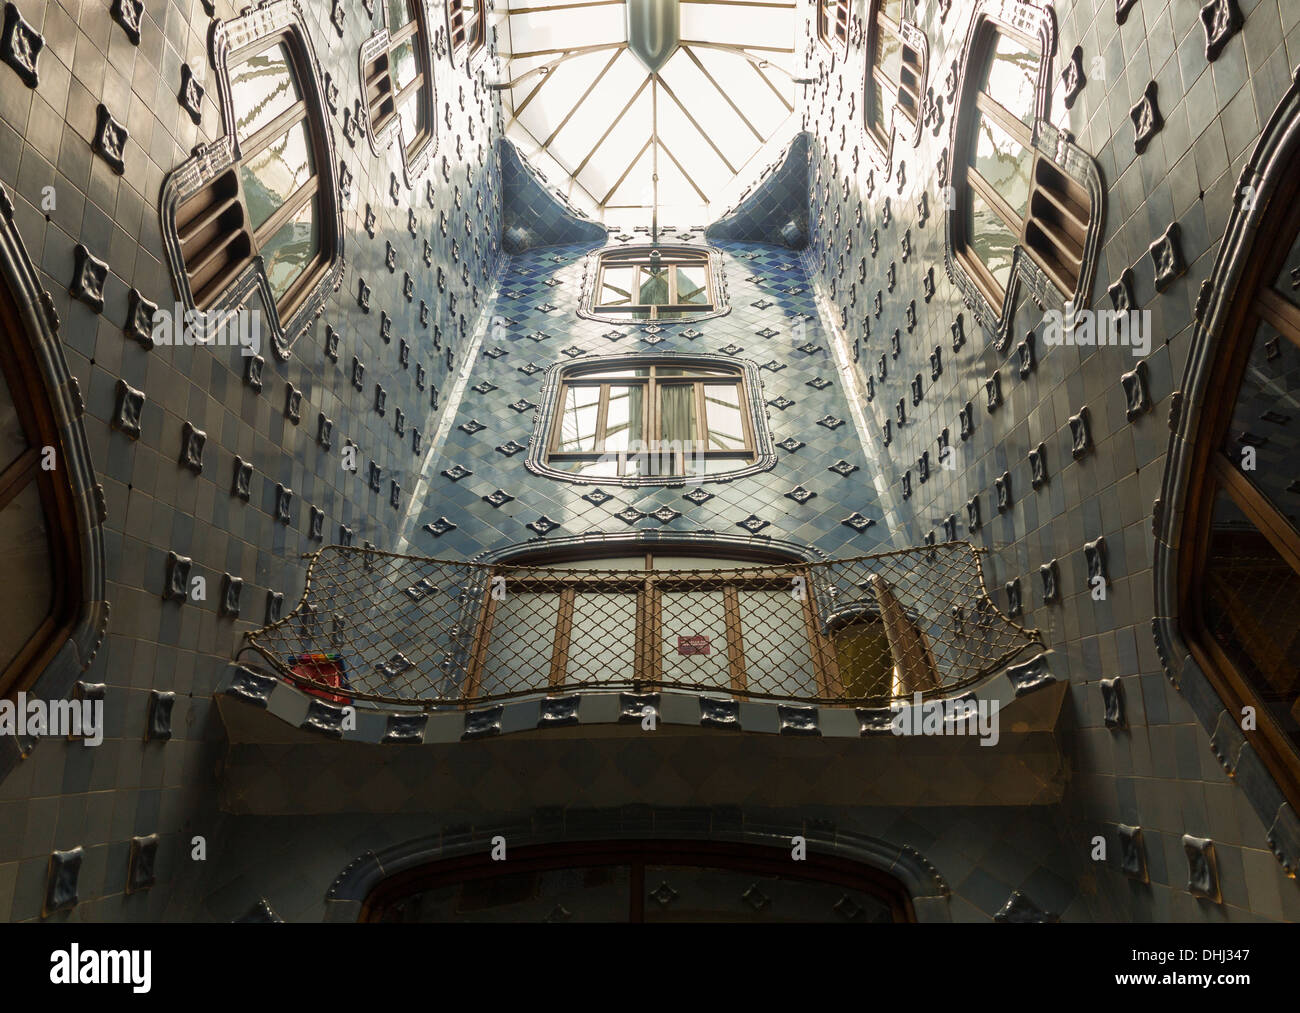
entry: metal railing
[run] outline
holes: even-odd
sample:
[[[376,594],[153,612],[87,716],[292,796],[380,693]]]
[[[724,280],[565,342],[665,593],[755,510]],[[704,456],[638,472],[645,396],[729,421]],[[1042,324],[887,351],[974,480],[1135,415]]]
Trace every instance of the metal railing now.
[[[245,637],[274,671],[318,696],[339,702],[372,701],[423,709],[458,707],[519,696],[594,689],[639,691],[674,688],[829,705],[883,706],[894,699],[951,692],[979,681],[1043,639],[1000,613],[986,592],[978,550],[963,541],[829,561],[758,565],[732,569],[600,569],[600,561],[546,567],[479,564],[388,553],[366,548],[328,546],[311,554],[303,598],[288,616]]]

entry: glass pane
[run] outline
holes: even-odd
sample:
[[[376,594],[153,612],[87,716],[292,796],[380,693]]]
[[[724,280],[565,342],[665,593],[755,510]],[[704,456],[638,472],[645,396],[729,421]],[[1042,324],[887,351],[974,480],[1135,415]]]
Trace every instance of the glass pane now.
[[[1004,292],[1010,277],[1013,254],[1018,239],[1006,226],[999,215],[975,192],[970,190],[970,210],[967,224],[970,248],[989,270]]]
[[[884,134],[886,127],[886,101],[884,91],[879,81],[873,76],[868,83],[870,104],[869,127]]]
[[[636,610],[637,596],[631,593],[578,592],[575,596],[573,619],[566,679],[571,682],[577,681],[603,683],[618,680],[630,682],[634,676]]]
[[[731,455],[723,456],[715,454],[711,454],[707,456],[698,456],[693,459],[696,469],[689,474],[701,474],[714,475],[739,470],[751,461],[748,455],[739,456]]]
[[[409,4],[409,0],[387,0],[388,27],[392,32],[412,20],[412,15]]]
[[[0,374],[0,473],[14,462],[27,448],[29,444],[16,411],[11,392],[4,377]]]
[[[1226,494],[1220,491],[1215,500],[1203,585],[1203,611],[1207,630],[1294,745],[1300,747],[1300,590],[1300,577],[1283,559]]]
[[[554,568],[565,569],[627,570],[644,570],[646,561],[644,554],[632,556],[618,556],[604,557],[582,560],[576,560],[551,564]]]
[[[665,589],[661,596],[660,651],[664,681],[678,681],[689,685],[728,688],[731,683],[728,661],[727,636],[723,590],[719,589],[699,591],[677,591]]]
[[[682,304],[706,304],[710,301],[707,284],[707,269],[701,264],[700,266],[680,266],[676,267],[677,275],[677,303]]]
[[[898,35],[891,31],[878,27],[876,35],[873,67],[882,70],[892,82],[898,82],[902,66],[902,42]]]
[[[417,37],[412,37],[391,50],[391,73],[398,91],[410,83],[419,74],[419,67],[414,46]]]
[[[645,891],[644,910],[646,923],[692,923],[817,924],[824,923],[851,924],[888,923],[894,919],[887,905],[869,894],[837,884],[774,876],[735,869],[647,865],[644,874]]]
[[[805,603],[795,599],[787,588],[739,591],[743,647],[748,688],[754,692],[790,696],[814,696],[819,692],[812,662],[805,615]]]
[[[1256,333],[1223,448],[1228,459],[1255,488],[1300,531],[1300,486],[1296,486],[1297,446],[1292,432],[1300,423],[1300,347],[1280,335],[1269,323],[1261,323]]]
[[[642,267],[640,276],[638,301],[639,305],[663,305],[669,302],[669,282],[668,267],[653,268],[647,265]]]
[[[680,455],[690,456],[695,450],[696,430],[695,386],[690,384],[666,384],[660,386],[660,434],[661,444],[659,448],[663,455],[674,459],[670,470],[660,473],[681,474]]]
[[[974,166],[987,182],[991,184],[1023,221],[1026,212],[1031,184],[1032,152],[1019,143],[988,117],[980,114],[975,122],[976,140],[972,160]]]
[[[1002,106],[1028,126],[1034,124],[1035,93],[1040,61],[1040,52],[1037,47],[1031,48],[1006,35],[999,34],[996,46],[991,53],[983,90]]]
[[[648,376],[650,371],[649,367],[641,367],[617,370],[610,370],[598,367],[576,370],[565,375],[569,378],[575,378],[579,377],[588,378],[596,377],[605,378],[623,378],[643,376]]]
[[[739,384],[723,385],[706,385],[704,391],[706,406],[707,448],[711,450],[739,450],[745,448],[745,436],[741,410]]]
[[[561,427],[557,449],[561,451],[592,451],[596,449],[598,410],[601,389],[597,386],[585,387],[568,387],[561,417]]]
[[[422,87],[417,89],[406,99],[398,110],[398,114],[401,119],[404,139],[409,143],[419,137],[424,129],[423,105],[425,89]]]
[[[625,451],[632,449],[636,452],[643,450],[644,446],[630,447],[630,443],[642,444],[643,439],[642,422],[643,386],[611,386],[607,417],[605,447],[606,452]]]
[[[279,229],[262,247],[261,251],[272,292],[277,301],[283,297],[316,256],[320,248],[320,243],[316,212],[316,198],[312,197],[293,218]]]
[[[299,99],[299,94],[287,48],[282,44],[271,48],[236,65],[230,70],[231,93],[238,135],[242,141],[250,137]]]
[[[258,228],[304,184],[314,173],[311,147],[305,121],[300,121],[265,149],[240,167],[249,214],[254,229]]]
[[[522,592],[511,589],[507,580],[506,597],[496,603],[491,633],[481,676],[480,693],[484,696],[548,685],[552,652],[559,605],[559,594],[552,592]]]
[[[631,294],[635,281],[636,267],[606,267],[603,273],[601,290],[597,304],[604,306],[628,305],[632,302]]]
[[[903,14],[904,4],[904,0],[881,0],[878,11],[896,23],[901,22]]]
[[[4,559],[5,587],[3,603],[5,621],[0,624],[0,671],[9,665],[50,613],[53,603],[54,583],[47,525],[37,483],[31,480],[0,512],[0,559]]]
[[[1281,296],[1300,306],[1300,234],[1298,234],[1290,249],[1282,267],[1275,281],[1274,288]]]

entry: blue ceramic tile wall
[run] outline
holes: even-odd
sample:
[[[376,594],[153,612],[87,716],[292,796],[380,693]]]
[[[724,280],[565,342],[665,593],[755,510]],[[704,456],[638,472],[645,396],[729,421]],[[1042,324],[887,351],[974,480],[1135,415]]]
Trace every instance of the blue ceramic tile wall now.
[[[267,592],[301,593],[302,553],[319,544],[308,537],[312,507],[325,511],[324,535],[460,559],[538,538],[526,525],[545,515],[561,525],[545,537],[711,531],[750,537],[740,522],[754,514],[759,531],[836,557],[943,536],[944,519],[967,537],[968,503],[979,496],[981,523],[970,539],[989,549],[988,585],[1020,578],[1028,623],[1042,629],[1071,683],[1062,738],[1073,779],[1061,808],[838,810],[788,814],[787,822],[819,816],[921,851],[951,885],[953,919],[987,919],[1017,890],[1067,919],[1295,919],[1297,891],[1268,850],[1265,826],[1221,769],[1191,711],[1163,676],[1151,640],[1151,504],[1158,494],[1168,430],[1163,421],[1187,356],[1192,307],[1222,235],[1241,165],[1300,59],[1300,12],[1287,0],[1239,0],[1245,23],[1211,65],[1197,3],[1139,0],[1121,28],[1112,0],[1055,4],[1059,55],[1081,46],[1088,80],[1069,112],[1059,84],[1050,116],[1098,161],[1109,200],[1092,304],[1128,267],[1158,335],[1146,359],[1153,409],[1129,423],[1120,375],[1134,368],[1128,350],[1039,347],[1036,368],[1021,379],[1015,341],[1032,325],[1023,313],[1005,354],[975,324],[943,270],[939,155],[948,129],[929,133],[896,159],[907,164],[900,193],[892,180],[865,195],[865,170],[841,194],[849,148],[859,142],[863,51],[855,42],[845,61],[813,45],[811,73],[825,82],[802,89],[807,173],[784,161],[738,214],[767,244],[720,240],[732,311],[702,323],[694,340],[675,324],[660,334],[581,319],[574,312],[594,234],[567,231],[522,165],[503,173],[492,154],[500,123],[491,93],[442,56],[437,69],[439,146],[427,176],[393,203],[389,182],[401,166],[344,137],[342,112],[360,97],[357,49],[377,23],[360,3],[304,4],[321,66],[340,85],[337,152],[354,175],[342,286],[286,364],[269,361],[259,394],[244,385],[241,361],[219,349],[172,347],[146,351],[123,337],[127,292],[132,286],[165,306],[173,301],[157,210],[163,176],[212,136],[218,121],[212,87],[196,127],[177,102],[183,64],[212,81],[206,56],[210,14],[201,0],[147,0],[142,45],[131,44],[104,2],[18,0],[17,9],[44,37],[40,87],[29,89],[7,65],[0,88],[0,182],[61,321],[66,355],[87,402],[86,430],[107,504],[110,634],[86,680],[108,683],[104,745],[94,749],[48,740],[0,783],[0,918],[38,919],[50,852],[82,846],[81,901],[64,919],[237,917],[261,896],[286,918],[320,917],[324,891],[337,871],[364,850],[496,816],[490,797],[478,812],[318,819],[231,817],[219,812],[221,733],[210,696],[243,631],[262,623]],[[522,367],[625,351],[720,351],[776,366],[760,371],[778,452],[772,471],[728,483],[705,483],[708,501],[684,498],[687,488],[605,488],[611,498],[594,505],[588,488],[536,477],[496,447],[530,438],[532,413],[509,407],[519,399],[538,402],[541,376]],[[975,4],[966,0],[919,5],[932,87],[959,56]],[[1215,840],[1223,904],[1198,901],[1185,891],[1184,833]],[[76,243],[84,243],[112,269],[102,314],[68,293]],[[90,149],[101,100],[128,126],[127,173],[120,178]],[[1147,248],[1174,220],[1181,228],[1187,273],[1157,295]],[[190,556],[208,585],[207,601],[161,600],[167,552]],[[159,833],[158,886],[124,894],[130,838]],[[1165,124],[1142,155],[1134,154],[1129,107],[1156,80]],[[144,391],[147,401],[138,442],[109,427],[118,379]],[[778,245],[793,186],[807,186],[811,247],[803,254]],[[1102,536],[1109,553],[1110,590],[1105,604],[1086,595],[1084,544]],[[1121,825],[1142,826],[1150,883],[1138,886],[1120,871]],[[899,486],[923,451],[936,461],[943,428],[958,451],[956,471],[934,468],[907,500]],[[176,693],[171,739],[144,742],[151,692]],[[565,244],[498,257],[503,220]],[[1128,729],[1105,726],[1101,680],[1118,677],[1127,703]],[[208,432],[199,476],[177,464],[186,422]],[[1069,417],[1088,407],[1093,450],[1076,461],[1069,452]],[[245,582],[239,620],[218,615],[224,572]],[[1063,600],[1044,606],[1039,567],[1057,559]],[[250,502],[230,495],[234,457],[254,466]],[[880,434],[896,403],[907,396],[907,421],[886,446]],[[1048,482],[1033,490],[1029,451],[1046,446]],[[294,489],[290,525],[274,520],[277,484]],[[969,441],[958,440],[958,409],[971,400],[978,416]],[[344,473],[338,453],[345,439],[360,446],[360,471]],[[860,393],[883,353],[888,374],[869,403]],[[285,419],[286,384],[302,392],[301,422]],[[985,381],[1000,373],[1003,403],[985,411]],[[315,442],[317,413],[333,419],[332,450]],[[950,326],[965,311],[967,346],[952,355]],[[998,513],[995,480],[1010,473],[1010,508]],[[209,839],[210,864],[191,861],[196,834]],[[877,522],[861,533],[841,522],[855,511]],[[445,515],[456,527],[436,539],[424,526]],[[326,357],[326,326],[339,333],[339,361]],[[1091,861],[1093,837],[1106,837],[1111,857]],[[371,460],[384,470],[378,494],[366,486]],[[456,463],[474,473],[454,484],[440,473]],[[499,509],[481,499],[500,488],[514,498]],[[352,387],[352,357],[366,366],[362,391]],[[784,495],[799,485],[816,494],[801,505]],[[401,785],[366,785],[400,803]],[[943,371],[933,380],[930,353],[943,347]],[[366,314],[356,301],[362,280],[372,289]],[[847,478],[827,469],[840,459],[857,468]],[[415,277],[414,299],[402,296],[403,271]],[[646,515],[629,524],[615,515],[629,506]],[[908,388],[920,374],[923,398],[913,406]],[[375,384],[383,385],[387,412],[375,411]],[[868,235],[879,227],[880,253],[868,255]],[[431,308],[428,329],[418,323],[419,299]],[[417,237],[407,232],[407,208],[417,213]],[[390,341],[381,336],[381,313],[392,317]],[[473,418],[486,427],[473,435],[458,427]],[[385,264],[387,243],[397,249],[396,271]],[[925,301],[925,278],[934,269],[935,294]],[[375,211],[374,237],[366,229],[366,205]]]
[[[1005,352],[978,325],[944,270],[944,203],[938,164],[952,143],[951,116],[894,153],[892,176],[876,168],[874,194],[866,193],[867,140],[860,126],[864,48],[855,41],[843,55],[803,38],[812,56],[807,75],[824,81],[805,89],[806,126],[815,135],[810,172],[811,261],[822,285],[847,312],[843,340],[862,343],[860,378],[864,384],[898,329],[902,349],[867,407],[886,486],[897,489],[909,468],[914,478],[904,527],[914,542],[954,517],[958,535],[990,550],[985,577],[1005,609],[1004,584],[1019,578],[1027,624],[1041,629],[1071,681],[1064,738],[1074,772],[1065,812],[1077,877],[1095,877],[1100,889],[1067,913],[1074,917],[1223,920],[1296,917],[1298,892],[1269,850],[1267,828],[1222,770],[1189,706],[1163,675],[1153,642],[1152,511],[1163,473],[1170,399],[1187,360],[1196,296],[1213,263],[1242,166],[1300,59],[1300,10],[1286,0],[1241,0],[1244,25],[1210,63],[1198,3],[1140,1],[1120,26],[1112,0],[1053,3],[1058,34],[1048,117],[1096,160],[1107,194],[1102,246],[1089,306],[1112,309],[1106,290],[1131,268],[1134,306],[1151,312],[1154,338],[1141,361],[1127,347],[1036,347],[1035,367],[1021,378],[1017,345],[1030,329],[1041,329],[1042,312],[1020,301]],[[929,47],[929,87],[940,96],[952,61],[960,61],[975,3],[916,4]],[[1200,903],[1185,891],[1187,865],[1179,843],[1183,833],[1214,839],[1221,858],[1224,904]],[[1117,825],[1141,825],[1151,861],[1151,885],[1138,888],[1119,870]],[[1187,272],[1158,293],[1148,249],[1176,221]],[[1164,126],[1137,155],[1130,109],[1154,79]],[[1104,536],[1110,574],[1107,601],[1090,598],[1084,545]],[[1121,378],[1143,361],[1153,407],[1130,422]],[[1129,728],[1106,728],[1100,681],[1118,677],[1125,688]],[[915,485],[916,461],[924,451],[934,460],[947,428],[958,466]],[[1065,109],[1061,70],[1079,45],[1086,81],[1071,109]],[[1087,407],[1092,448],[1075,460],[1069,419]],[[1056,559],[1061,599],[1044,605],[1039,570]],[[1045,445],[1048,481],[1034,489],[1029,452]],[[974,433],[961,442],[959,412],[968,401],[974,408]],[[985,383],[998,375],[1003,403],[988,412]],[[966,345],[954,355],[951,328],[963,314]],[[1010,504],[999,512],[996,481],[1010,477]],[[1091,860],[1095,835],[1111,843],[1108,861]],[[978,497],[981,524],[971,532],[967,505]],[[907,396],[908,424],[898,427],[894,405]],[[914,407],[908,385],[920,375],[924,399]],[[944,372],[933,378],[930,355],[941,347]],[[893,419],[893,440],[883,446],[885,420]],[[853,146],[858,146],[863,168],[852,172]],[[933,270],[934,295],[926,301],[926,275]],[[872,230],[878,233],[879,253],[869,253]],[[915,326],[908,327],[908,302],[916,306]],[[867,3],[856,2],[853,13],[867,18]],[[870,305],[878,290],[883,296],[880,314]]]
[[[190,860],[191,836],[219,837],[212,773],[221,735],[210,695],[245,631],[264,623],[268,592],[283,593],[287,610],[302,592],[303,554],[321,544],[309,536],[313,509],[323,511],[323,539],[335,542],[346,525],[355,541],[390,545],[406,515],[419,462],[410,429],[432,434],[439,419],[430,391],[448,387],[447,350],[465,350],[493,285],[499,254],[501,179],[493,151],[498,116],[496,94],[441,49],[435,66],[439,142],[426,174],[392,196],[390,184],[403,165],[395,147],[375,156],[366,137],[345,137],[344,115],[362,96],[357,52],[384,17],[358,2],[301,4],[320,68],[339,87],[338,113],[329,115],[337,155],[353,177],[343,211],[345,270],[341,286],[283,364],[267,352],[262,391],[246,386],[238,348],[171,346],[146,350],[124,334],[130,288],[168,309],[176,299],[163,252],[159,199],[164,177],[220,133],[219,99],[207,48],[212,16],[233,18],[243,6],[219,0],[212,11],[199,0],[147,0],[137,47],[103,2],[18,0],[17,11],[45,40],[38,57],[39,85],[29,89],[10,66],[0,66],[0,181],[13,203],[16,226],[60,317],[65,354],[86,402],[85,428],[107,504],[108,637],[85,679],[106,684],[106,741],[96,749],[59,740],[42,742],[0,785],[0,918],[39,918],[50,851],[84,846],[79,905],[61,919],[188,917],[203,866]],[[77,243],[111,265],[102,315],[69,295]],[[158,886],[130,896],[124,894],[130,838],[159,832]],[[100,101],[128,128],[124,175],[118,176],[91,146]],[[179,604],[162,598],[168,552],[193,558],[193,574],[206,580],[206,600]],[[110,425],[119,378],[146,394],[141,436],[135,442]],[[144,742],[150,692],[175,692],[171,740]],[[186,422],[207,433],[200,475],[178,464]],[[197,126],[178,101],[185,64],[206,89]],[[239,618],[218,614],[225,573],[243,580]],[[248,502],[231,494],[235,457],[254,465]],[[360,446],[360,472],[344,471],[340,451],[347,439]],[[289,524],[275,520],[276,487],[292,489]],[[373,459],[384,469],[382,493],[366,488],[366,466]],[[301,393],[300,422],[285,417],[288,386]],[[329,451],[317,440],[320,413],[334,422]],[[353,356],[365,365],[363,391],[351,386]],[[337,362],[326,355],[327,328],[339,333]],[[387,392],[387,413],[374,411],[376,383]],[[404,490],[397,510],[389,504],[390,478]],[[369,313],[357,303],[362,282],[371,289]],[[406,414],[406,435],[395,432],[396,408]],[[421,299],[431,307],[427,328],[418,320]],[[411,299],[402,292],[407,271],[416,283]],[[391,337],[381,335],[381,313],[391,318]],[[441,4],[429,19],[444,32]],[[396,251],[392,269],[385,262],[389,242]]]

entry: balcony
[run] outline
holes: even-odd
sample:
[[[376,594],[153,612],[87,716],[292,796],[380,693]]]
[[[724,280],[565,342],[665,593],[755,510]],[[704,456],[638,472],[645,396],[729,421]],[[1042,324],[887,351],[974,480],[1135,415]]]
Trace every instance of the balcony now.
[[[717,560],[663,555],[531,565],[487,565],[331,546],[311,557],[304,597],[288,616],[252,633],[217,702],[229,744],[221,788],[223,809],[239,813],[430,812],[481,804],[483,792],[529,805],[730,804],[759,792],[764,804],[1027,805],[1059,802],[1067,775],[1054,732],[1067,684],[1054,678],[1040,636],[998,612],[985,588],[977,549],[954,542],[827,562],[765,563],[719,570]],[[919,694],[926,708],[968,705],[996,718],[993,738],[953,726],[900,729],[894,721]]]
[[[978,552],[965,542],[952,543],[840,560],[724,569],[605,569],[601,560],[546,567],[474,564],[330,545],[313,554],[303,598],[289,615],[246,638],[273,673],[320,697],[339,703],[425,710],[477,707],[516,698],[600,691],[638,694],[680,689],[724,697],[858,708],[888,708],[892,702],[950,694],[975,685],[1043,641],[996,610],[985,589]]]

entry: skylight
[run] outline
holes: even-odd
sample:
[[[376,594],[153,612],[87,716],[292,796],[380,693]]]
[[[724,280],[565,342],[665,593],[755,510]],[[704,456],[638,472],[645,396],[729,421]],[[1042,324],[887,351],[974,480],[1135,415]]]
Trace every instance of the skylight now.
[[[636,34],[629,48],[628,5],[622,0],[511,0],[503,41],[506,131],[528,161],[581,210],[606,223],[649,224],[656,204],[660,223],[681,227],[708,222],[723,212],[794,133],[794,3],[771,0],[632,0],[634,24],[652,28],[648,39]],[[643,61],[647,44],[669,54],[656,73]],[[670,27],[676,23],[679,43],[673,47]]]

